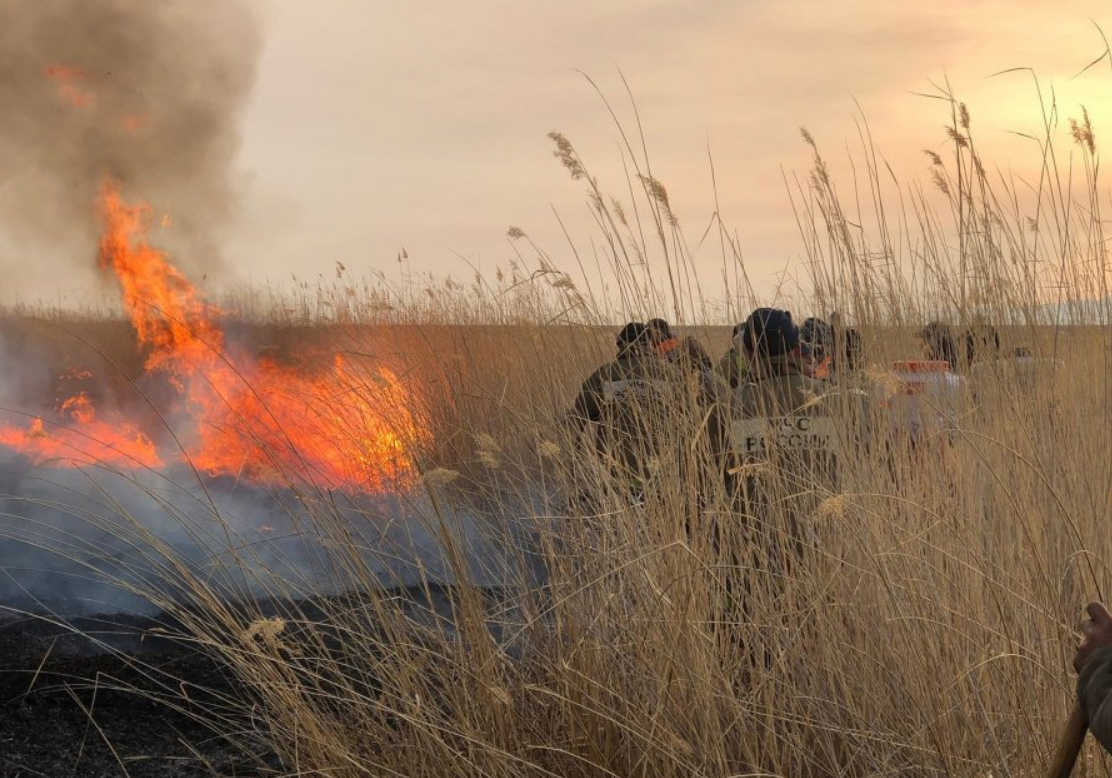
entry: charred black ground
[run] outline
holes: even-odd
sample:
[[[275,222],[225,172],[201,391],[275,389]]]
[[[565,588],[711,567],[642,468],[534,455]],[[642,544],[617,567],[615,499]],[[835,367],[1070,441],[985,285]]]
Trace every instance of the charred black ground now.
[[[159,778],[220,775],[255,776],[273,775],[279,765],[254,734],[255,721],[229,719],[228,697],[237,693],[235,681],[213,657],[184,642],[161,637],[158,631],[171,626],[165,618],[129,618],[117,616],[81,619],[64,625],[43,618],[9,617],[0,618],[0,776],[15,778],[46,776]],[[233,742],[208,723],[221,719],[224,730],[238,722]]]
[[[179,620],[164,612],[148,617],[116,614],[66,619],[49,615],[15,615],[0,615],[0,778],[118,778],[189,778],[193,776],[234,776],[246,778],[289,774],[289,769],[270,748],[263,718],[252,715],[255,698],[213,651],[192,641]],[[375,677],[360,670],[370,660],[363,645],[350,647],[344,632],[328,625],[328,612],[371,612],[366,594],[350,593],[322,599],[241,603],[228,606],[248,618],[282,617],[290,640],[307,649],[291,666],[304,669],[306,683],[326,692],[330,680],[362,684],[363,694],[378,695]],[[413,636],[451,633],[451,614],[456,610],[459,590],[450,586],[432,585],[380,591],[376,596],[393,598],[414,627]],[[507,591],[487,588],[483,594],[492,613],[504,609]],[[337,680],[320,675],[319,667],[349,667],[352,675]]]

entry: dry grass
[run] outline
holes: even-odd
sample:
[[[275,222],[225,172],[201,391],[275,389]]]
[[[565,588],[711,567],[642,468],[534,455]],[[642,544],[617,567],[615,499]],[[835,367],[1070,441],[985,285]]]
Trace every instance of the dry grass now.
[[[182,563],[173,547],[146,532],[143,516],[124,521],[166,585],[128,584],[179,616],[191,637],[221,656],[242,681],[243,696],[228,709],[249,709],[291,774],[329,776],[728,776],[1033,775],[1039,772],[1070,702],[1070,631],[1082,605],[1106,586],[1112,538],[1105,524],[1112,508],[1108,267],[1092,131],[1082,119],[1071,147],[1043,143],[1047,175],[1034,193],[1019,193],[985,170],[966,108],[955,101],[949,136],[953,156],[931,162],[935,188],[895,187],[862,128],[866,197],[843,198],[814,138],[814,174],[791,182],[813,291],[794,310],[847,313],[862,330],[871,365],[856,382],[882,394],[886,363],[915,352],[914,327],[929,317],[947,317],[957,330],[983,319],[999,325],[1005,355],[1019,345],[1069,366],[1024,386],[1006,368],[981,370],[945,433],[914,451],[895,442],[848,461],[838,484],[778,483],[785,497],[809,491],[805,516],[774,507],[760,516],[742,516],[713,474],[720,465],[692,442],[701,414],[684,399],[673,406],[656,476],[644,502],[631,502],[563,420],[580,380],[609,355],[612,318],[660,313],[687,322],[717,322],[753,305],[739,248],[718,220],[711,221],[732,303],[717,310],[695,280],[695,254],[641,148],[625,145],[629,195],[623,204],[607,194],[567,139],[556,134],[557,156],[586,189],[598,223],[598,267],[614,281],[609,303],[572,281],[516,227],[510,236],[519,258],[493,287],[338,282],[334,287],[305,285],[293,300],[243,295],[238,309],[291,352],[304,336],[372,366],[384,360],[401,373],[433,436],[417,455],[425,477],[406,504],[407,520],[427,530],[456,577],[440,620],[384,586],[367,530],[390,518],[296,481],[288,509],[299,531],[325,550],[333,585],[347,595],[304,600],[313,585],[279,578],[234,534],[204,542],[226,553],[216,573]],[[475,565],[454,516],[478,516],[483,532],[506,550],[495,593],[468,585]],[[288,605],[252,599],[233,606],[213,579],[246,568],[264,591]],[[693,330],[717,357],[729,342],[728,326]],[[784,562],[792,522],[800,525],[803,551]],[[1069,154],[1084,178],[1070,181],[1057,154]],[[196,519],[165,509],[185,526]]]

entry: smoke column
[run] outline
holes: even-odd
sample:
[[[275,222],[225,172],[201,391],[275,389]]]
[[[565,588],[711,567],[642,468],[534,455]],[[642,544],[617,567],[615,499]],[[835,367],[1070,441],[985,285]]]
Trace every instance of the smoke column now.
[[[95,268],[96,194],[106,175],[173,216],[172,247],[188,272],[207,273],[221,270],[220,236],[235,214],[236,186],[232,163],[240,144],[239,119],[255,80],[262,41],[258,21],[245,0],[0,0],[0,231],[17,250],[0,255],[0,268],[28,273],[44,263],[27,261],[43,254],[66,265],[47,263],[52,274]]]

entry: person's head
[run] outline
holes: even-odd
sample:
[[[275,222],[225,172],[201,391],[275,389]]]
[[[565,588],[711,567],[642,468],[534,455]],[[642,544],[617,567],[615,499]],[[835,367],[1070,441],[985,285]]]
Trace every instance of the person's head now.
[[[659,356],[666,357],[679,345],[679,341],[674,335],[668,322],[662,318],[654,318],[647,321],[647,326],[652,344]]]
[[[668,322],[662,318],[652,318],[646,324],[653,338],[662,341],[672,339],[674,336]]]
[[[653,345],[651,335],[648,326],[641,322],[629,322],[619,332],[616,339],[616,345],[619,355],[641,352],[646,351]]]
[[[759,308],[754,310],[741,326],[740,337],[744,351],[752,359],[767,359],[799,355],[800,334],[799,329],[793,321],[790,312],[773,308]]]
[[[823,362],[832,352],[833,339],[829,324],[820,319],[813,317],[808,317],[800,329],[801,352],[805,365],[815,368]]]
[[[925,353],[930,359],[948,362],[952,368],[956,367],[956,360],[957,354],[953,336],[950,327],[941,321],[932,321],[919,331],[918,337],[922,339]]]
[[[800,328],[801,341],[827,347],[832,339],[831,326],[820,318],[812,317],[807,317]]]

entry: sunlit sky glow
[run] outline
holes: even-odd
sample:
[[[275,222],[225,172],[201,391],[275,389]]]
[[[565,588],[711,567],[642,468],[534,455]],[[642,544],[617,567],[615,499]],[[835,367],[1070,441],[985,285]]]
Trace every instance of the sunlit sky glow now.
[[[1007,68],[1032,67],[1068,117],[1088,106],[1100,144],[1112,121],[1112,70],[1105,63],[1076,79],[1071,78],[1105,49],[1093,20],[1112,24],[1106,1],[868,2],[861,0],[564,0],[559,3],[488,0],[416,2],[268,0],[262,7],[267,41],[255,94],[245,116],[239,165],[244,178],[243,213],[226,249],[237,276],[255,282],[330,276],[339,260],[353,273],[400,271],[395,256],[404,246],[414,269],[470,279],[473,266],[491,273],[513,255],[504,232],[516,224],[560,261],[572,261],[551,209],[559,210],[575,239],[588,245],[593,231],[582,190],[554,160],[546,133],[557,129],[572,141],[609,188],[622,192],[616,131],[601,101],[578,71],[589,73],[628,119],[628,105],[617,69],[627,77],[640,109],[655,174],[666,185],[687,232],[700,235],[713,208],[707,149],[713,153],[724,219],[738,232],[751,276],[765,290],[802,250],[783,181],[784,170],[805,172],[810,158],[797,129],[805,124],[843,176],[846,146],[857,147],[857,104],[867,118],[874,138],[899,176],[926,178],[925,148],[945,152],[946,106],[915,95],[946,79],[969,105],[980,146],[995,165],[1022,175],[1034,174],[1038,149],[1009,131],[1037,133],[1042,119],[1032,78],[1023,73],[987,78]],[[29,272],[5,292],[24,296],[72,293],[54,274]],[[704,258],[711,278],[719,258],[713,251]]]

